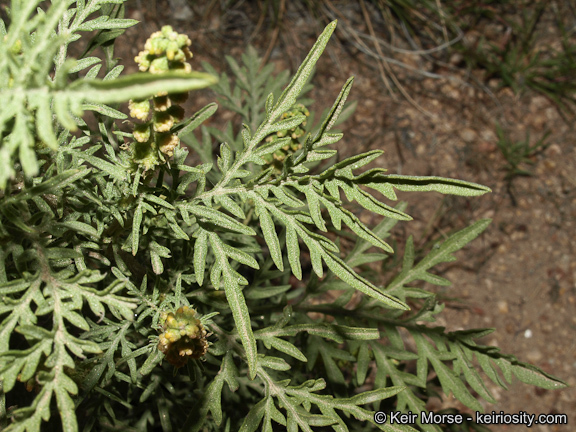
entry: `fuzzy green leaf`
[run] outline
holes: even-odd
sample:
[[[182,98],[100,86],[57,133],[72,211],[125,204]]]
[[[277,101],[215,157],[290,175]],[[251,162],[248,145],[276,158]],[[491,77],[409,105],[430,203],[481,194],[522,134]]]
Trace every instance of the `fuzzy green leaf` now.
[[[197,127],[210,117],[217,111],[218,107],[216,103],[211,103],[206,106],[197,112],[187,120],[182,125],[178,125],[174,130],[174,132],[178,132],[179,136],[184,139],[188,135],[194,131]]]
[[[280,96],[277,101],[269,116],[272,120],[278,118],[282,113],[286,111],[296,102],[296,98],[300,93],[312,71],[312,70],[325,48],[336,26],[336,20],[328,24],[294,76],[289,84]]]
[[[539,368],[530,364],[520,362],[512,365],[512,372],[519,380],[525,383],[547,389],[558,389],[567,387],[567,384],[563,381],[543,371]]]
[[[256,209],[260,222],[263,235],[270,252],[270,254],[277,268],[281,271],[283,271],[283,259],[279,241],[275,226],[272,218],[264,206],[260,205],[257,201],[256,205]]]
[[[464,246],[484,231],[491,222],[490,218],[479,221],[464,229],[454,234],[447,240],[438,247],[433,248],[426,257],[419,262],[416,266],[413,266],[414,255],[412,239],[409,237],[406,247],[402,272],[396,276],[388,286],[387,291],[403,298],[402,287],[415,280],[426,280],[432,283],[437,283],[443,285],[449,282],[444,279],[428,273],[429,269],[438,264],[444,262],[451,262],[456,259],[452,254]]]
[[[385,175],[378,178],[384,183],[389,184],[395,188],[402,191],[435,191],[444,194],[448,194],[466,196],[479,196],[491,191],[490,188],[474,183],[461,180],[443,178],[439,177],[424,177],[397,175]],[[370,183],[366,185],[372,187]]]
[[[118,78],[113,80],[78,80],[71,84],[64,94],[69,98],[74,98],[78,100],[87,100],[100,103],[117,103],[126,101],[130,99],[141,100],[162,92],[173,93],[180,93],[204,88],[216,83],[217,79],[211,75],[199,72],[184,73],[180,72],[169,72],[162,74],[140,73]]]
[[[324,145],[329,144],[326,142],[321,142],[327,132],[331,129],[336,122],[344,106],[352,86],[354,80],[353,76],[346,81],[328,114],[323,121],[313,140],[313,148],[317,148]]]
[[[132,234],[131,232],[132,241],[131,245],[132,249],[132,255],[136,255],[138,251],[139,245],[140,231],[140,227],[142,223],[143,217],[143,206],[141,201],[136,208],[133,219],[132,224]]]
[[[251,228],[220,212],[209,207],[197,205],[190,203],[179,203],[178,205],[198,217],[200,222],[208,222],[237,233],[249,235],[256,235],[255,231]]]
[[[351,286],[373,298],[385,304],[390,307],[397,309],[409,310],[409,307],[405,303],[394,297],[380,290],[370,282],[357,274],[342,260],[338,257],[328,251],[323,257],[328,266],[338,277]]]
[[[206,262],[207,251],[208,237],[208,233],[202,229],[194,244],[194,256],[193,261],[196,280],[199,285],[202,285],[204,279],[204,275]]]
[[[209,233],[208,235],[223,277],[225,293],[233,315],[236,326],[236,330],[244,347],[247,361],[250,373],[250,378],[254,379],[256,375],[257,351],[256,342],[252,330],[250,316],[242,290],[239,281],[239,275],[231,268],[227,259],[223,244],[217,235],[213,233]]]
[[[104,172],[112,177],[116,180],[122,181],[126,181],[128,179],[127,175],[127,171],[123,168],[92,155],[87,154],[83,154],[83,159],[90,163],[90,164]]]
[[[286,226],[286,245],[288,257],[292,272],[297,279],[300,280],[302,279],[302,270],[300,260],[300,249],[297,235],[295,229],[290,226]]]

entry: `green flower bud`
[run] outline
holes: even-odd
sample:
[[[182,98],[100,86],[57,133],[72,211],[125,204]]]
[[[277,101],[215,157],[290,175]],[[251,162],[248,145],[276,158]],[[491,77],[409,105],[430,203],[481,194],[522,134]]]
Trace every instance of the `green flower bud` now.
[[[146,49],[145,51],[141,51],[135,58],[135,62],[139,65],[139,69],[141,72],[145,72],[149,69],[150,65],[150,58],[149,53]]]
[[[180,50],[178,45],[176,41],[169,41],[167,44],[166,53],[166,57],[171,61],[175,60],[175,56],[177,55]],[[183,54],[180,56],[183,57]]]
[[[167,41],[156,33],[155,32],[150,40],[150,45],[149,51],[151,55],[160,56],[164,54],[168,45],[168,41]]]
[[[178,34],[176,41],[179,47],[184,48],[185,48],[191,45],[191,41],[187,35],[182,34]]]
[[[171,115],[167,112],[155,112],[153,120],[153,127],[155,131],[160,133],[169,132],[174,125],[174,120]]]
[[[169,25],[164,25],[161,30],[161,34],[164,38],[171,39],[176,39],[178,35],[178,33],[172,30],[174,29]]]
[[[163,153],[170,157],[173,155],[173,149],[180,145],[180,140],[177,135],[169,134],[165,134],[158,137],[158,142],[159,150]]]
[[[138,101],[130,100],[129,103],[130,116],[137,119],[144,121],[148,118],[149,113],[150,109],[150,104],[148,100]]]
[[[147,142],[150,138],[151,133],[150,130],[150,125],[147,123],[143,124],[137,124],[134,126],[134,130],[133,135],[135,140],[141,143]]]
[[[185,306],[180,308],[174,313],[163,313],[161,317],[162,324],[164,331],[159,337],[158,350],[165,354],[167,361],[177,367],[181,367],[185,365],[189,358],[197,359],[205,355],[208,347],[208,343],[206,339],[207,333],[199,319],[195,317],[196,313],[194,309]]]
[[[149,69],[150,73],[154,74],[158,74],[165,73],[169,71],[169,66],[168,59],[165,57],[161,57],[154,59],[151,63]]]
[[[133,162],[147,170],[154,168],[160,163],[165,161],[164,155],[171,157],[175,148],[180,144],[179,138],[169,133],[176,123],[184,120],[184,109],[178,105],[185,102],[188,96],[186,92],[169,95],[165,92],[160,92],[153,97],[153,104],[154,112],[152,121],[142,125],[135,126],[134,133],[135,142],[131,146]],[[154,74],[162,74],[174,69],[188,73],[192,71],[192,67],[185,61],[193,56],[188,48],[192,43],[186,35],[177,34],[170,26],[164,26],[161,30],[153,33],[145,44],[145,50],[140,52],[135,59],[141,71],[147,71]],[[149,118],[150,110],[149,101],[131,101],[129,106],[132,117],[145,121]],[[172,337],[172,333],[165,336]]]
[[[154,108],[155,111],[165,111],[170,107],[172,103],[171,98],[168,97],[168,95],[163,95],[161,96],[157,96],[153,98]]]
[[[176,63],[176,62],[171,65],[171,70],[178,71],[182,71],[186,73],[190,73],[192,70],[192,69],[189,63],[186,62],[182,63]]]
[[[153,141],[143,142],[134,141],[131,146],[132,159],[135,164],[143,167],[144,171],[152,170],[158,165],[160,164],[160,161],[158,153],[158,149]]]
[[[263,158],[268,164],[274,166],[276,172],[281,173],[283,163],[287,156],[292,154],[299,150],[302,146],[298,139],[305,135],[306,132],[304,128],[306,125],[306,120],[296,127],[291,129],[281,130],[273,134],[269,135],[266,139],[267,142],[272,142],[284,137],[288,136],[292,139],[288,143],[281,148],[276,150],[273,154],[264,155]],[[300,115],[309,116],[309,111],[303,104],[295,104],[287,111],[283,113],[281,117],[283,120]]]

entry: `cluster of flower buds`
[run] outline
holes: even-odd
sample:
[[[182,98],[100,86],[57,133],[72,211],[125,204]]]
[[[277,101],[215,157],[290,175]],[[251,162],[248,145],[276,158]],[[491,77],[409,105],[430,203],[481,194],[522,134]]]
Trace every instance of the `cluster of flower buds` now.
[[[281,138],[290,137],[291,139],[288,143],[273,153],[263,156],[268,164],[275,167],[276,171],[281,172],[283,163],[286,157],[294,153],[302,147],[302,145],[299,139],[306,134],[305,128],[307,121],[305,120],[304,122],[292,129],[281,130],[273,134],[269,135],[266,139],[267,142],[273,142]],[[298,115],[305,115],[307,118],[310,114],[308,110],[303,104],[298,103],[293,105],[290,109],[282,114],[281,120],[283,120],[294,117]]]
[[[188,93],[176,93],[172,94],[160,93],[150,99],[142,100],[133,100],[129,101],[130,116],[145,123],[135,124],[133,135],[135,140],[132,146],[133,159],[136,164],[143,166],[145,171],[152,169],[167,157],[171,157],[175,148],[181,143],[178,136],[170,132],[175,124],[183,120],[184,116],[184,109],[180,106],[188,99]],[[164,26],[161,31],[153,33],[150,38],[146,41],[145,48],[135,59],[139,66],[140,71],[158,74],[180,70],[191,73],[191,65],[186,61],[193,57],[188,48],[192,43],[187,36],[173,31],[172,26]]]
[[[197,359],[206,354],[208,346],[207,338],[207,333],[201,322],[196,316],[196,311],[189,307],[185,306],[180,308],[174,313],[171,312],[162,314],[161,319],[164,331],[159,338],[158,349],[165,354],[167,361],[176,367],[181,367],[185,365],[189,358]]]

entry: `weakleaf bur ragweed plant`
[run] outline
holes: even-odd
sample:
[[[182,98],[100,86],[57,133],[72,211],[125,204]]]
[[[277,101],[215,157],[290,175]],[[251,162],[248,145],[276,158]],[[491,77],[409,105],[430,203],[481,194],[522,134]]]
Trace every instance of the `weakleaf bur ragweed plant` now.
[[[476,344],[490,329],[449,332],[433,324],[443,307],[431,292],[412,286],[417,280],[445,286],[450,282],[430,272],[438,263],[454,261],[453,254],[485,230],[490,220],[481,220],[454,234],[416,262],[412,238],[407,241],[401,268],[384,287],[366,265],[389,260],[393,250],[385,240],[397,222],[410,220],[403,203],[392,207],[396,191],[428,191],[476,197],[490,191],[486,187],[460,180],[387,174],[383,168],[364,168],[383,152],[371,151],[343,159],[336,154],[344,135],[333,130],[344,113],[353,78],[347,81],[326,115],[315,126],[303,95],[309,87],[307,81],[337,24],[329,23],[290,82],[286,73],[272,75],[273,65],[262,67],[254,49],[248,48],[240,63],[228,57],[234,77],[192,71],[189,39],[167,27],[152,35],[137,60],[141,72],[126,76],[114,56],[114,43],[134,21],[123,18],[123,0],[51,1],[13,1],[0,28],[0,425],[4,431],[75,430],[291,431],[334,430],[439,431],[439,425],[375,425],[374,410],[423,412],[430,396],[450,393],[472,410],[482,410],[478,398],[494,402],[486,381],[504,387],[513,377],[548,389],[565,386],[561,381],[493,347]],[[212,85],[222,106],[236,113],[244,124],[238,132],[230,124],[222,130],[200,125],[218,109],[215,102],[188,117],[181,106],[190,91]],[[381,222],[370,228],[356,216],[358,207],[381,216]],[[76,59],[67,58],[68,48],[80,38],[86,50]],[[128,102],[130,118],[119,109],[120,102]],[[119,120],[129,120],[133,126],[127,131]],[[103,58],[90,55],[98,48]]]

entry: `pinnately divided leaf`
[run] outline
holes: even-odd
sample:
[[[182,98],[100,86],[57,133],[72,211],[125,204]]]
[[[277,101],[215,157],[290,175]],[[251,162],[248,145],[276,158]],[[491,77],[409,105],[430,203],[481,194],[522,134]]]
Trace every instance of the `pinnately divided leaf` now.
[[[326,27],[298,70],[290,83],[280,96],[269,114],[269,118],[273,120],[279,117],[282,113],[286,111],[295,103],[296,99],[300,93],[312,71],[312,70],[326,46],[336,26],[337,22],[333,21]]]
[[[216,234],[210,232],[209,236],[210,242],[216,256],[217,262],[222,272],[224,287],[227,299],[233,314],[237,332],[242,342],[246,354],[246,358],[250,372],[250,377],[253,379],[256,375],[257,350],[256,344],[251,325],[250,314],[248,310],[244,296],[240,286],[245,284],[245,280],[235,271],[230,266],[222,242]]]
[[[250,193],[250,197],[254,199],[257,207],[269,211],[276,217],[283,222],[287,229],[297,233],[298,237],[300,237],[308,247],[311,254],[317,254],[318,257],[324,260],[330,269],[340,278],[351,286],[393,308],[408,309],[407,305],[382,291],[352,270],[346,263],[336,256],[333,249],[326,246],[331,243],[319,240],[319,238],[311,234],[296,217],[284,212],[268,203],[260,196],[254,193]],[[273,226],[267,225],[272,230]]]
[[[434,249],[422,260],[415,267],[413,261],[413,244],[411,239],[408,240],[404,258],[404,263],[402,272],[395,277],[387,287],[387,291],[403,297],[402,289],[406,284],[418,279],[430,281],[431,283],[444,285],[449,283],[448,281],[430,273],[427,270],[442,262],[450,262],[455,260],[453,253],[461,248],[479,235],[483,231],[487,228],[491,221],[490,219],[485,219],[477,222],[453,235],[439,247]]]

